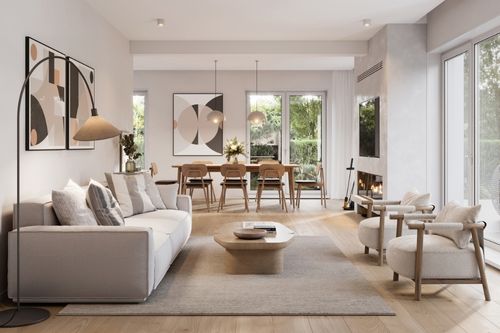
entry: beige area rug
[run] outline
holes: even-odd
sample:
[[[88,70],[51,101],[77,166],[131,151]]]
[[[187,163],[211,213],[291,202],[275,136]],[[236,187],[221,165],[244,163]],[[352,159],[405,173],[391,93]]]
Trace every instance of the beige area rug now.
[[[145,303],[133,304],[68,304],[58,315],[256,315],[394,315],[394,313],[370,284],[336,246],[330,238],[313,236],[296,236],[291,244],[285,250],[285,271],[278,275],[229,275],[224,273],[224,249],[213,241],[212,237],[192,237],[172,266],[162,282]]]

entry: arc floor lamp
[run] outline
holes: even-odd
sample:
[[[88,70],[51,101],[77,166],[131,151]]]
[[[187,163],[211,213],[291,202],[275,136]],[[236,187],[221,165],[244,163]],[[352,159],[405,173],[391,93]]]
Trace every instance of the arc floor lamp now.
[[[20,114],[21,104],[26,87],[33,72],[43,63],[49,60],[60,59],[70,64],[69,58],[53,55],[42,59],[34,65],[25,78],[19,96],[17,107],[17,185],[15,218],[16,236],[16,266],[17,294],[16,307],[6,310],[0,311],[0,327],[13,327],[24,326],[38,323],[51,317],[49,311],[41,308],[27,307],[22,306],[20,277],[21,273],[20,236],[20,157]],[[78,131],[72,139],[79,141],[92,141],[108,139],[119,135],[120,131],[106,120],[99,116],[95,107],[95,102],[89,85],[85,77],[78,67],[75,66],[85,85],[90,96],[92,108],[91,109],[91,116]]]

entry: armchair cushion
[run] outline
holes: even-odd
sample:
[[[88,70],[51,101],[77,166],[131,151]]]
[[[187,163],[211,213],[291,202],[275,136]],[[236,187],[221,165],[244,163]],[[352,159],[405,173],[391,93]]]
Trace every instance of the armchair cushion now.
[[[480,211],[481,205],[470,207],[465,207],[455,202],[451,202],[446,204],[436,217],[434,223],[440,223],[459,222],[464,224],[475,223],[477,217]],[[447,229],[443,230],[433,230],[434,234],[443,236],[453,240],[457,247],[463,249],[467,247],[471,239],[471,234],[469,230],[450,230]]]
[[[452,240],[438,235],[425,235],[423,244],[422,279],[466,279],[479,277],[479,272],[473,246],[470,244],[463,249],[459,249]],[[386,255],[387,262],[391,269],[400,274],[413,279],[415,275],[415,260],[417,244],[417,236],[411,235],[392,239],[388,244]]]
[[[406,192],[401,201],[401,205],[402,205],[425,206],[430,204],[431,196],[429,193],[421,194],[416,191],[412,191],[410,192]]]
[[[380,217],[371,217],[373,218],[368,218],[361,221],[358,230],[358,237],[360,241],[363,245],[373,249],[378,249],[378,232],[380,224]],[[388,242],[396,236],[396,229],[397,225],[396,221],[392,220],[386,220],[384,224],[384,235],[383,250],[387,247]],[[403,228],[403,235],[412,234],[416,232],[407,228]]]

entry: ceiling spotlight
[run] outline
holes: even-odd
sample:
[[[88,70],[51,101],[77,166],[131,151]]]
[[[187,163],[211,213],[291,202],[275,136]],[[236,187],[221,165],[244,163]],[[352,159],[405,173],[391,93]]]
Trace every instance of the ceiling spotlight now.
[[[156,19],[157,28],[158,27],[164,27],[165,24],[164,19],[160,18]]]
[[[369,19],[364,19],[362,22],[364,27],[370,27],[371,25],[371,20]]]

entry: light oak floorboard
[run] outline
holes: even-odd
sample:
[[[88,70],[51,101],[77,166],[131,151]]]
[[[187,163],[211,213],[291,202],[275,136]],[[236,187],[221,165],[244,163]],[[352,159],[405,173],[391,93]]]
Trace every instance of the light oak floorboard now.
[[[363,316],[217,316],[119,316],[71,317],[55,315],[63,306],[46,306],[53,314],[49,320],[34,326],[5,330],[7,332],[48,332],[80,333],[117,332],[123,333],[190,332],[257,332],[261,333],[296,332],[316,333],[331,332],[467,332],[473,333],[484,332],[500,332],[500,274],[497,270],[487,267],[487,274],[490,284],[492,302],[484,302],[481,285],[423,285],[422,302],[413,301],[414,283],[402,276],[399,282],[392,282],[392,272],[385,263],[382,267],[378,266],[376,252],[371,250],[370,255],[363,255],[363,247],[357,237],[357,226],[362,217],[352,212],[341,211],[342,201],[328,200],[326,209],[321,207],[320,201],[303,199],[300,208],[286,214],[280,208],[277,200],[262,200],[262,210],[255,214],[255,201],[250,198],[249,205],[250,213],[245,213],[243,200],[228,199],[223,213],[216,213],[216,203],[210,213],[206,212],[205,202],[199,199],[194,201],[193,236],[211,235],[223,223],[254,220],[263,221],[277,221],[289,227],[299,235],[324,235],[329,236],[361,273],[377,290],[395,312],[396,316],[367,317]]]

